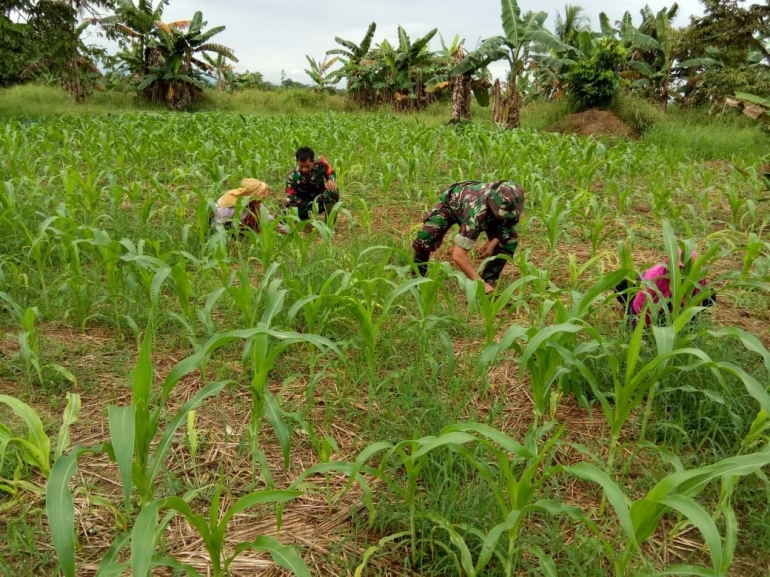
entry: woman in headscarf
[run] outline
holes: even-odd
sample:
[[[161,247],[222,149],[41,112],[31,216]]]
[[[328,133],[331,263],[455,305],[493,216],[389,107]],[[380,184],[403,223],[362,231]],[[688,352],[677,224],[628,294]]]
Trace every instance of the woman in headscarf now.
[[[258,233],[260,229],[259,224],[262,201],[270,195],[270,188],[268,184],[257,179],[251,178],[243,178],[241,187],[228,191],[217,200],[216,207],[211,217],[211,223],[223,226],[227,229],[231,229],[236,223],[236,210],[240,200],[244,198],[239,216],[239,231],[250,229]],[[284,225],[279,223],[277,230],[282,234],[287,234],[290,230]],[[273,220],[274,216],[268,213],[268,219]]]
[[[652,310],[659,310],[658,317],[660,322],[665,313],[661,306],[665,304],[670,312],[671,308],[670,299],[672,295],[671,284],[671,279],[668,268],[668,257],[663,262],[655,265],[646,270],[638,279],[638,286],[625,279],[615,288],[616,297],[635,326],[639,316],[645,307],[649,298],[651,301],[645,319],[647,327],[652,323]],[[713,291],[709,291],[699,304],[703,306],[711,306],[716,300],[716,295]],[[697,286],[693,287],[692,296],[700,293],[702,288],[707,287],[707,281],[704,277],[699,282]],[[681,249],[679,249],[679,270],[684,272],[685,266]],[[687,260],[692,263],[697,257],[697,252],[693,251]],[[664,302],[659,304],[662,298]]]

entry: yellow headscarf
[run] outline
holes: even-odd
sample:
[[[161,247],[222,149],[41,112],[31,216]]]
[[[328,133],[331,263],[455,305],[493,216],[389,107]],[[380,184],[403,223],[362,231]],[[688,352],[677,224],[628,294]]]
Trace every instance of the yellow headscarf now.
[[[217,200],[217,208],[227,208],[235,206],[239,197],[246,196],[261,199],[267,198],[270,193],[270,188],[268,184],[257,179],[253,178],[243,178],[241,187],[228,191]]]

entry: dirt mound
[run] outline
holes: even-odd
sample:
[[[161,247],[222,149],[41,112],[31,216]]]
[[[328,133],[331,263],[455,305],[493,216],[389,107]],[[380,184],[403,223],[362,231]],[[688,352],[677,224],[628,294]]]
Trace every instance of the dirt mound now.
[[[639,138],[631,128],[625,125],[613,112],[591,109],[581,113],[571,114],[561,119],[549,128],[549,132],[571,133],[583,136],[591,135],[617,137],[624,137],[634,139]]]

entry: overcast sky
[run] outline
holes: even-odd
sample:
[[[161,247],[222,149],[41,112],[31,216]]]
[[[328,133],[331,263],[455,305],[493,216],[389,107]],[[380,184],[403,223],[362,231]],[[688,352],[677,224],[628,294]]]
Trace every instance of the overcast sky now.
[[[481,38],[502,34],[501,0],[319,0],[172,0],[162,15],[165,22],[191,18],[199,9],[210,27],[223,25],[227,28],[211,40],[233,49],[239,61],[235,66],[236,71],[259,71],[270,82],[279,83],[282,69],[289,79],[309,84],[310,80],[304,71],[308,66],[305,55],[321,61],[327,50],[337,47],[334,36],[360,43],[371,21],[377,22],[374,45],[386,38],[397,43],[397,29],[400,24],[413,41],[436,27],[448,45],[456,34],[465,39],[467,48],[473,49]],[[652,0],[592,0],[588,2],[557,0],[518,0],[522,11],[545,11],[548,15],[547,26],[553,31],[557,13],[564,14],[565,4],[582,5],[593,29],[599,30],[599,13],[605,12],[613,22],[620,19],[626,10],[630,11],[635,24],[641,23],[640,9],[647,5],[655,12],[673,5],[673,0],[666,2]],[[674,22],[674,26],[686,26],[692,14],[703,15],[702,6],[698,0],[679,0],[679,15]],[[433,50],[440,48],[438,33],[430,45]],[[489,67],[495,77],[501,74],[500,66]]]

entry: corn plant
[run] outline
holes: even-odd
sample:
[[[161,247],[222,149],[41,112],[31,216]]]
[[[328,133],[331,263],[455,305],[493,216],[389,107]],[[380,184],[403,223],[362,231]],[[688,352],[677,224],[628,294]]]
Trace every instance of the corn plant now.
[[[25,364],[27,380],[31,383],[35,374],[39,383],[43,383],[43,377],[38,345],[37,332],[35,329],[35,321],[39,313],[37,307],[29,307],[25,308],[18,304],[11,296],[4,292],[0,292],[0,296],[6,309],[13,313],[17,320],[22,326],[22,330],[17,336],[17,340],[22,358]]]
[[[225,286],[225,291],[232,299],[241,313],[243,326],[248,328],[255,325],[257,313],[257,301],[262,295],[263,290],[254,290],[250,274],[252,265],[239,254],[239,264],[237,272],[238,284],[236,285],[230,280]],[[277,267],[275,262],[265,271],[263,282],[268,284]]]
[[[520,367],[529,371],[536,419],[550,413],[552,417],[564,390],[552,390],[573,371],[574,360],[564,353],[576,347],[575,334],[584,330],[586,325],[583,320],[595,310],[597,302],[604,302],[603,292],[615,286],[626,273],[622,269],[601,278],[583,294],[578,293],[572,296],[575,302],[571,308],[567,308],[557,301],[547,301],[543,313],[554,310],[554,320],[558,324],[527,328],[519,325],[514,325],[509,328],[498,343],[492,343],[486,346],[479,361],[479,368],[483,375],[491,363],[505,350],[512,349],[518,353]]]
[[[36,484],[29,482],[29,476],[22,478],[24,472],[19,469],[22,465],[30,467],[38,472],[45,478],[49,478],[51,467],[51,442],[37,413],[28,405],[19,399],[6,395],[0,395],[0,402],[10,408],[16,416],[24,422],[27,430],[26,437],[19,436],[6,424],[0,422],[0,464],[4,464],[9,446],[16,451],[19,466],[15,479],[0,479],[0,489],[17,496],[19,488],[36,492],[43,492]],[[53,455],[54,460],[58,458],[69,444],[70,427],[77,420],[81,404],[79,395],[67,392],[67,404],[64,411]]]
[[[484,319],[485,337],[485,346],[489,346],[493,341],[499,330],[506,322],[508,316],[519,307],[524,305],[523,291],[526,286],[538,279],[533,275],[528,275],[518,279],[500,291],[487,294],[482,283],[468,279],[465,275],[454,270],[451,275],[455,276],[464,291],[468,304],[469,311],[473,313],[480,311]]]
[[[216,489],[207,515],[197,514],[183,498],[173,496],[154,501],[143,507],[136,519],[130,535],[131,560],[124,563],[117,562],[117,554],[128,541],[125,537],[117,541],[109,562],[100,564],[101,574],[116,574],[124,572],[130,567],[134,576],[148,576],[153,567],[164,566],[183,571],[188,575],[200,575],[195,569],[172,558],[164,558],[155,554],[156,544],[175,514],[181,514],[198,533],[208,553],[211,566],[211,575],[218,577],[229,574],[229,566],[236,557],[246,551],[269,552],[277,565],[301,577],[309,577],[310,573],[305,563],[292,548],[284,545],[272,537],[261,535],[249,541],[236,544],[231,555],[225,552],[225,541],[227,534],[227,526],[234,516],[258,505],[270,503],[281,504],[301,496],[301,491],[275,490],[253,492],[239,498],[225,512],[220,512],[222,485],[221,481]],[[158,523],[158,513],[165,510],[171,512]]]
[[[547,207],[544,203],[541,209],[543,209],[540,217],[546,228],[546,238],[550,251],[554,251],[559,239],[564,231],[564,223],[569,217],[572,211],[571,202],[565,199],[560,195],[554,195],[551,199],[550,203]]]
[[[347,290],[351,281],[351,274],[339,269],[329,274],[326,278],[320,288],[316,291],[309,282],[306,287],[301,279],[287,278],[285,283],[296,300],[287,313],[287,325],[296,325],[299,313],[301,312],[308,332],[313,333],[323,332],[332,319],[333,308],[329,303],[334,303],[339,295]],[[335,284],[339,279],[339,285],[335,289]]]
[[[163,466],[176,431],[186,420],[188,413],[196,408],[207,398],[217,394],[233,381],[213,382],[203,387],[171,417],[165,429],[161,431],[160,424],[168,398],[183,377],[199,368],[215,350],[235,340],[248,340],[264,332],[277,338],[292,338],[270,330],[261,327],[218,334],[201,347],[197,353],[177,363],[164,380],[157,405],[151,409],[153,374],[151,360],[152,330],[148,330],[143,340],[134,377],[132,404],[124,407],[108,406],[108,417],[111,441],[91,448],[75,447],[70,453],[59,456],[51,472],[51,481],[47,486],[46,508],[53,542],[66,577],[75,576],[75,541],[73,532],[74,506],[68,482],[77,471],[77,459],[88,453],[106,453],[117,463],[122,483],[125,503],[129,507],[132,489],[136,489],[140,507],[144,508],[154,502],[155,481]]]
[[[369,446],[357,457],[355,473],[378,454],[383,453],[375,470],[369,467],[368,472],[386,483],[392,491],[408,505],[410,513],[410,527],[408,532],[398,533],[398,537],[410,535],[413,559],[417,551],[416,519],[423,518],[448,535],[450,543],[439,542],[444,550],[457,549],[459,557],[458,571],[472,576],[482,574],[494,555],[500,561],[507,575],[511,575],[523,549],[516,544],[528,514],[535,512],[545,512],[551,514],[564,514],[596,530],[594,524],[577,509],[549,500],[535,500],[538,490],[558,469],[551,464],[555,452],[554,447],[564,428],[554,434],[538,448],[538,443],[553,427],[552,423],[538,429],[532,429],[522,445],[508,436],[488,426],[476,423],[466,423],[448,426],[436,437],[430,436],[393,444],[381,442]],[[453,524],[443,516],[431,511],[421,512],[417,510],[420,472],[427,462],[430,454],[442,449],[447,449],[451,459],[459,458],[471,465],[492,493],[502,520],[486,532],[480,527]],[[480,553],[474,562],[468,543],[475,539],[482,543]],[[394,476],[391,468],[394,464],[405,469],[406,475],[405,486],[400,475]]]
[[[264,312],[256,329],[248,339],[244,352],[244,358],[250,358],[250,367],[252,374],[250,389],[252,396],[252,411],[250,429],[253,457],[258,460],[262,454],[258,447],[263,418],[267,419],[273,427],[282,449],[284,460],[284,468],[288,468],[290,459],[290,438],[288,430],[281,417],[279,404],[268,388],[269,376],[278,358],[286,348],[293,344],[304,343],[313,346],[322,352],[333,352],[340,356],[340,352],[332,342],[318,335],[275,330],[271,328],[274,320],[283,307],[286,289],[277,289],[278,284],[270,292]],[[269,473],[269,469],[263,465],[263,473]]]
[[[400,284],[396,284],[384,278],[365,278],[359,277],[354,280],[352,288],[361,288],[361,296],[352,296],[344,295],[339,297],[339,301],[357,321],[363,341],[363,348],[367,364],[369,380],[369,410],[374,399],[377,379],[376,373],[377,361],[376,351],[382,325],[389,318],[389,314],[399,298],[406,293],[413,293],[416,286],[433,281],[424,278],[410,279]],[[393,287],[381,302],[377,297],[376,284],[380,284]]]
[[[714,464],[690,470],[676,471],[660,481],[640,499],[631,501],[609,476],[590,463],[581,463],[565,468],[567,472],[581,479],[593,482],[601,486],[613,508],[626,541],[621,552],[612,560],[616,575],[626,575],[630,563],[642,544],[651,537],[663,515],[668,511],[674,511],[683,516],[700,532],[709,551],[712,565],[709,570],[699,566],[688,565],[668,567],[664,574],[697,575],[726,575],[732,563],[736,540],[736,524],[728,519],[726,536],[723,541],[713,517],[695,500],[696,496],[714,480],[726,477],[736,477],[750,475],[770,464],[770,450],[766,449],[760,452],[728,458]]]
[[[226,381],[210,383],[197,392],[172,418],[164,431],[160,431],[160,422],[168,396],[184,375],[199,367],[204,357],[223,343],[219,341],[209,342],[209,348],[204,348],[191,363],[189,358],[177,364],[164,382],[160,400],[153,409],[153,373],[151,355],[153,329],[150,325],[143,340],[133,380],[132,405],[120,407],[108,406],[108,419],[111,438],[110,451],[118,465],[123,487],[125,506],[129,509],[132,487],[136,488],[140,506],[153,500],[156,478],[162,468],[175,431],[185,420],[188,412],[194,409],[206,398],[217,394],[230,382]],[[152,447],[159,433],[160,438],[153,454]]]

